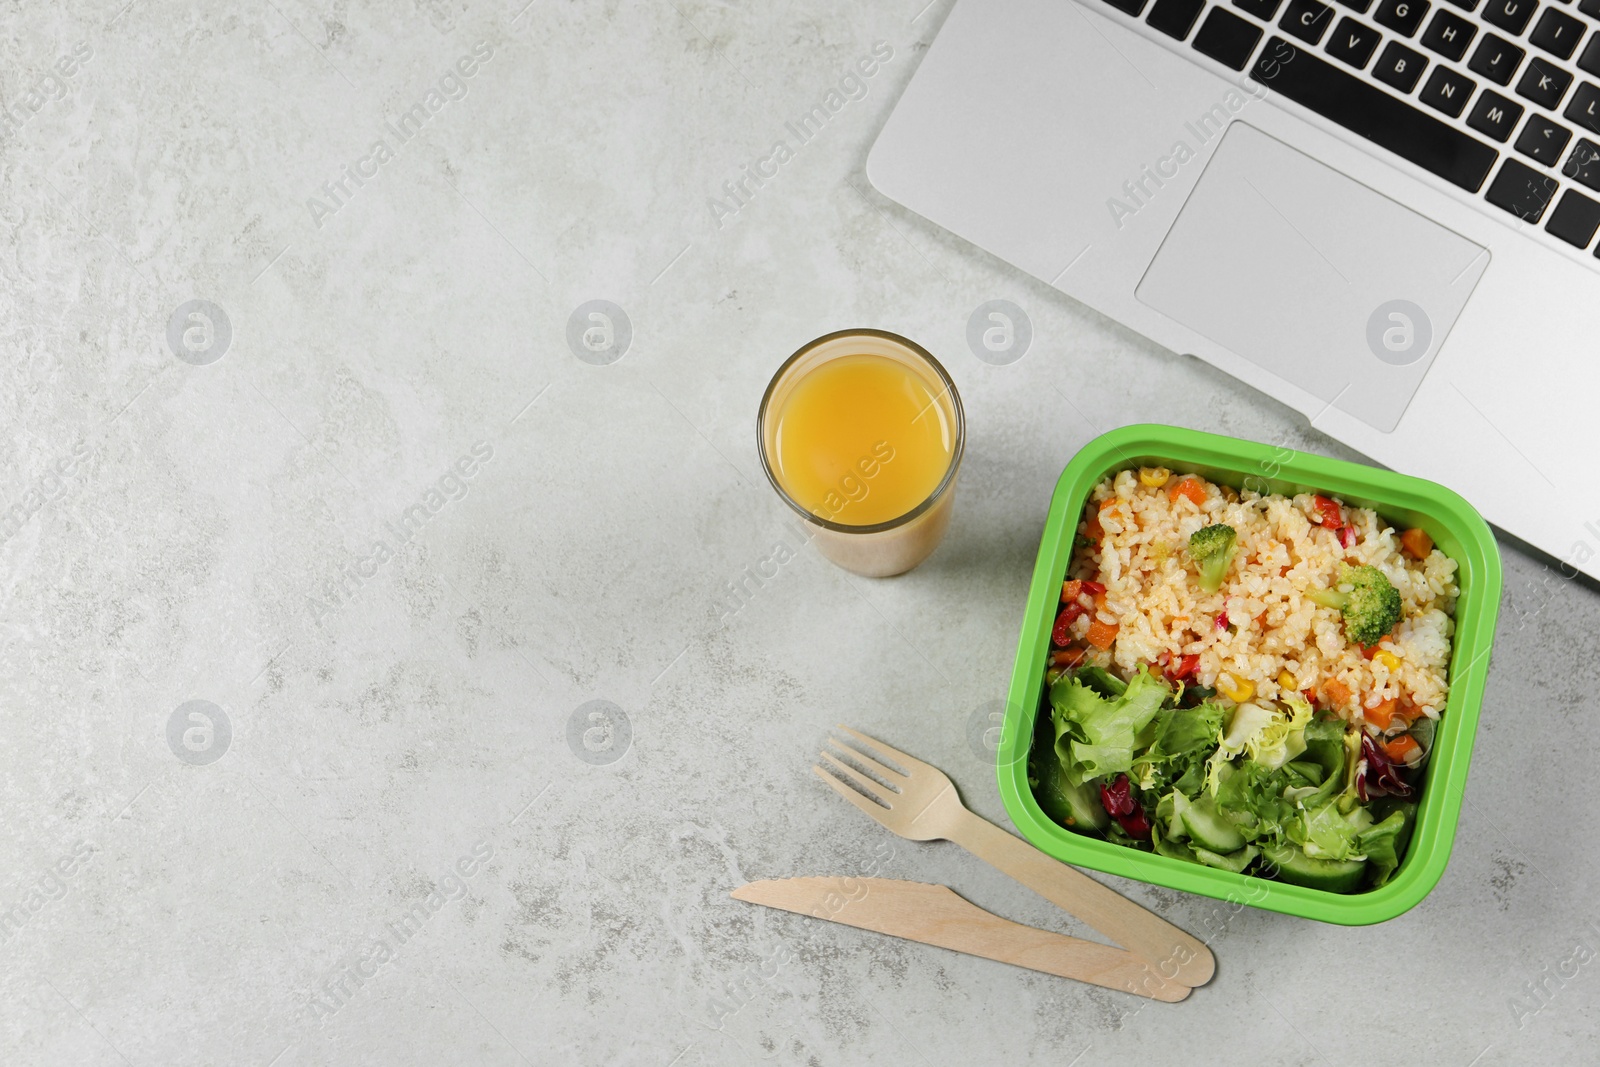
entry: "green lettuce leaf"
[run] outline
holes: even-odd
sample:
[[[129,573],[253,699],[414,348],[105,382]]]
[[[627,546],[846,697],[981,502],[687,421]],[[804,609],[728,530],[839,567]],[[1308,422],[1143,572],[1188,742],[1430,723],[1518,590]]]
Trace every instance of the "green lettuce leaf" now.
[[[1236,765],[1229,764],[1220,772],[1215,797],[1217,808],[1236,825],[1245,837],[1253,840],[1281,835],[1286,823],[1295,819],[1297,811],[1293,803],[1283,797],[1287,775],[1285,770],[1268,768],[1247,758]]]
[[[1029,759],[1029,781],[1035,797],[1044,813],[1060,824],[1082,833],[1104,832],[1110,821],[1095,787],[1089,784],[1069,785],[1064,779],[1064,773],[1052,749],[1046,744],[1035,744]],[[1040,722],[1040,736],[1049,727]]]
[[[1326,780],[1327,774],[1320,764],[1304,760],[1296,760],[1288,763],[1283,767],[1292,785],[1299,786],[1317,786]]]
[[[1136,744],[1172,691],[1165,683],[1142,669],[1128,683],[1122,695],[1109,700],[1073,675],[1064,676],[1051,687],[1052,718],[1056,736],[1055,749],[1067,783],[1076,786],[1097,778],[1131,770]]]
[[[1343,734],[1344,754],[1344,782],[1342,791],[1338,795],[1337,802],[1342,810],[1348,812],[1361,805],[1361,801],[1357,789],[1358,772],[1361,760],[1361,728],[1352,726]]]
[[[1300,819],[1288,827],[1288,836],[1295,844],[1300,845],[1308,858],[1329,860],[1358,860],[1366,858],[1358,838],[1373,825],[1373,815],[1364,807],[1356,807],[1348,811],[1341,811],[1337,801],[1331,800],[1314,809],[1303,812]]]
[[[1247,702],[1236,706],[1229,720],[1227,730],[1218,736],[1218,747],[1208,761],[1206,776],[1206,790],[1216,795],[1222,768],[1231,760],[1242,753],[1254,737],[1273,722],[1274,714],[1273,710],[1259,704]]]
[[[1342,778],[1344,773],[1346,725],[1337,719],[1315,719],[1306,726],[1304,736],[1305,743],[1304,760],[1315,763],[1322,768],[1325,778]]]
[[[1108,699],[1114,700],[1125,693],[1128,684],[1102,667],[1090,665],[1078,669],[1075,673],[1076,680]]]
[[[1306,751],[1305,731],[1311,720],[1313,710],[1310,704],[1298,694],[1288,694],[1282,699],[1287,708],[1272,708],[1272,719],[1246,741],[1246,749],[1251,759],[1269,768],[1278,768]]]
[[[1132,772],[1141,790],[1162,795],[1175,787],[1191,796],[1196,795],[1202,785],[1206,758],[1214,749],[1224,710],[1221,704],[1202,704],[1191,708],[1161,710],[1155,720],[1155,737],[1149,748],[1135,759]]]
[[[1385,884],[1399,864],[1409,832],[1410,819],[1414,808],[1409,804],[1397,808],[1383,819],[1360,834],[1357,845],[1370,861],[1374,888]]]

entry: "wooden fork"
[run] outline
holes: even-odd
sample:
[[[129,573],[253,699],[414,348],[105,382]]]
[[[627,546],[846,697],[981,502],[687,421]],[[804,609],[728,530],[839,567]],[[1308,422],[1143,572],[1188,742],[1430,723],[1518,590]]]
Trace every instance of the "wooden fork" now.
[[[836,746],[893,785],[888,789],[825,750],[820,754],[830,769],[814,764],[814,772],[854,805],[896,834],[911,840],[950,840],[1095,928],[1154,967],[1159,976],[1193,987],[1205,984],[1214,976],[1215,959],[1205,944],[1128,899],[966,809],[950,779],[940,770],[844,725],[837,726],[860,744]],[[888,766],[885,758],[906,768],[903,772]],[[845,783],[855,783],[868,797]]]

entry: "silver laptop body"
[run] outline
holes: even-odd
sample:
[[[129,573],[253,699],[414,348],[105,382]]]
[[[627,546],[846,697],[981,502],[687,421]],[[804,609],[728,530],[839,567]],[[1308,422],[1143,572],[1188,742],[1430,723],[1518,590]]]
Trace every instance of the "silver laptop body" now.
[[[1502,529],[1598,580],[1600,572],[1600,260],[1590,222],[1600,230],[1600,68],[1600,1],[1483,0],[1481,10],[1423,0],[1351,0],[1344,6],[1297,0],[959,0],[869,154],[867,176],[882,194],[1176,352],[1196,355],[1305,414],[1316,427],[1383,464],[1455,487]]]

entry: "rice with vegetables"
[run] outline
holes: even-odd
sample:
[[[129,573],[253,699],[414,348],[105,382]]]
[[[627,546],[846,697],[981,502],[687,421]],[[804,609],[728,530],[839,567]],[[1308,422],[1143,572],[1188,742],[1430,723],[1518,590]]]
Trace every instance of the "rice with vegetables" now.
[[[1198,684],[1231,696],[1277,698],[1284,689],[1315,693],[1316,700],[1348,720],[1360,719],[1388,731],[1396,716],[1437,718],[1445,704],[1455,601],[1456,563],[1432,547],[1419,558],[1403,548],[1397,533],[1369,509],[1341,507],[1338,519],[1325,503],[1320,514],[1314,496],[1262,496],[1164,472],[1128,470],[1104,481],[1092,492],[1068,577],[1104,584],[1103,602],[1072,622],[1073,641],[1091,650],[1087,657],[1129,672],[1143,662],[1165,667],[1184,656],[1199,656],[1192,676]],[[1306,591],[1333,587],[1344,563],[1377,566],[1401,594],[1401,623],[1372,650],[1346,640],[1341,613],[1306,598]],[[1220,522],[1237,531],[1237,549],[1223,587],[1208,595],[1196,588],[1185,547],[1195,531]],[[1094,636],[1101,642],[1115,629],[1104,652],[1086,641],[1094,621],[1103,624]]]
[[[1414,822],[1417,791],[1447,693],[1457,569],[1421,529],[1394,530],[1374,512],[1314,493],[1288,497],[1233,489],[1155,467],[1118,472],[1093,489],[1078,530],[1051,639],[1045,699],[1030,760],[1030,780],[1041,809],[1066,827],[1169,857],[1237,873],[1249,872],[1335,893],[1383,886],[1400,866]]]

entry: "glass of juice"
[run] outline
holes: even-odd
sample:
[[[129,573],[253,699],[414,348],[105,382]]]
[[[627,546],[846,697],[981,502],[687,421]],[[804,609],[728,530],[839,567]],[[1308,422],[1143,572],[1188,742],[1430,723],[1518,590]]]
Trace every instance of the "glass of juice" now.
[[[782,499],[806,520],[808,532],[825,558],[856,574],[879,578],[909,571],[934,551],[947,528],[965,437],[964,413],[953,381],[931,354],[906,338],[880,330],[858,329],[831,333],[806,344],[780,367],[763,396],[758,422],[758,445],[764,470]]]

